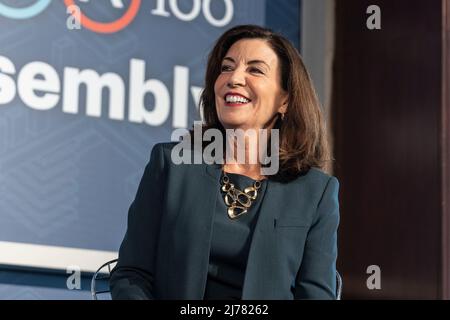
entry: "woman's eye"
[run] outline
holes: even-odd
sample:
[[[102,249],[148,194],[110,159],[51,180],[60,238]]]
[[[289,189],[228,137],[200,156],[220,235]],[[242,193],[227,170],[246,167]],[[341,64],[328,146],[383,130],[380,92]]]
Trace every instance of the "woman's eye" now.
[[[230,71],[231,69],[231,67],[227,65],[223,65],[221,68],[221,71]]]
[[[256,68],[251,68],[250,71],[252,72],[254,72],[262,74],[264,73],[260,70]]]

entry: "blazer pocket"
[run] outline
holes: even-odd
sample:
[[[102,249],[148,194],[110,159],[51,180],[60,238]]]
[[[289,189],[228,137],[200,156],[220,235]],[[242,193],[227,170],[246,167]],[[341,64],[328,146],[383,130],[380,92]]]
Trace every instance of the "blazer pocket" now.
[[[295,227],[309,227],[309,223],[307,222],[302,218],[287,217],[283,217],[283,218],[274,219],[274,224],[275,228]]]

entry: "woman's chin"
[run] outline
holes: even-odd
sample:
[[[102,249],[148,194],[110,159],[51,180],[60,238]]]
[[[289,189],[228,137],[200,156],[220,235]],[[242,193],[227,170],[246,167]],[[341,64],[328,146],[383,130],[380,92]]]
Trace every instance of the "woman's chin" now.
[[[248,124],[241,119],[239,120],[231,120],[226,119],[228,120],[221,121],[224,128],[227,129],[239,129],[237,128],[243,129],[248,127]]]
[[[227,112],[229,113],[222,113],[220,117],[219,118],[224,127],[227,126],[231,127],[235,127],[248,126],[252,121],[252,117],[249,115],[245,113],[231,113]]]

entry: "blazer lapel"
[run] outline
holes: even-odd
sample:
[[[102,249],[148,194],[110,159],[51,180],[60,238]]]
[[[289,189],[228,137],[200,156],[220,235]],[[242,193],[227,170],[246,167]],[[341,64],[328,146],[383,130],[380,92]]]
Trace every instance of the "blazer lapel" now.
[[[274,281],[270,278],[274,276],[274,271],[277,270],[277,257],[274,253],[274,245],[276,241],[274,234],[274,211],[277,208],[272,208],[269,204],[274,204],[281,200],[280,193],[280,185],[273,181],[269,180],[267,186],[264,196],[264,200],[261,204],[259,215],[254,231],[250,247],[242,293],[242,299],[250,300],[259,299],[271,299],[274,295],[274,291],[278,290],[274,286]]]
[[[208,271],[214,212],[216,206],[217,194],[219,191],[219,182],[221,171],[219,165],[208,165],[203,164],[192,167],[195,172],[189,175],[189,179],[185,185],[187,190],[182,200],[184,205],[176,222],[177,226],[173,232],[181,233],[177,239],[185,239],[174,243],[175,251],[169,254],[172,256],[171,261],[177,273],[170,281],[170,287],[175,289],[178,293],[175,299],[192,299],[199,300],[203,299],[204,292],[206,285]],[[180,201],[180,199],[175,199],[172,201]]]

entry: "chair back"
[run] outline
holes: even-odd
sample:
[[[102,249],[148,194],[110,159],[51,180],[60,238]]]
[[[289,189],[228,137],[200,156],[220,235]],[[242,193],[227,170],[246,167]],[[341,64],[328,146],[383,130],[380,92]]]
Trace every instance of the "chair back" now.
[[[113,267],[116,263],[117,263],[118,259],[114,259],[107,262],[97,269],[97,270],[94,274],[91,281],[91,291],[92,299],[94,300],[98,300],[98,295],[103,294],[109,293],[110,292],[109,288],[107,289],[100,289],[97,287],[99,279],[100,280],[107,280],[110,278],[110,274]]]

